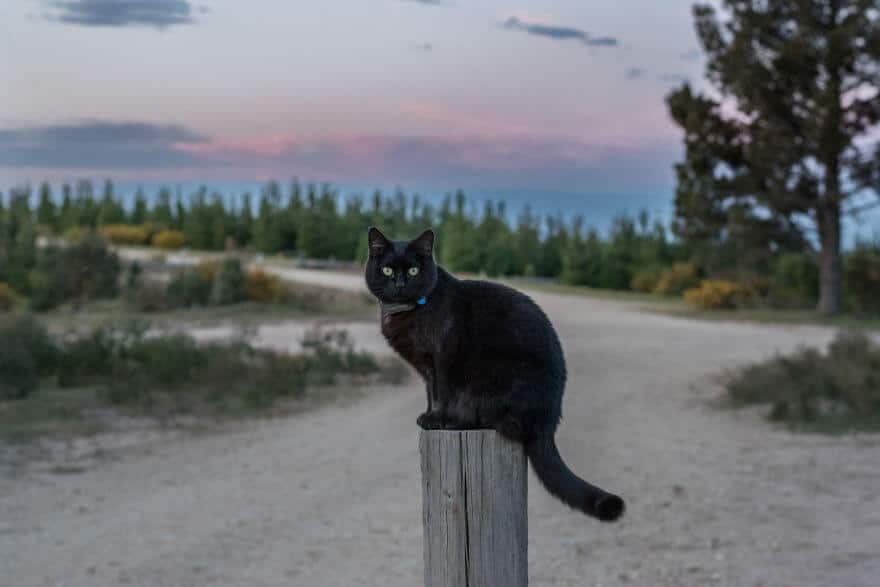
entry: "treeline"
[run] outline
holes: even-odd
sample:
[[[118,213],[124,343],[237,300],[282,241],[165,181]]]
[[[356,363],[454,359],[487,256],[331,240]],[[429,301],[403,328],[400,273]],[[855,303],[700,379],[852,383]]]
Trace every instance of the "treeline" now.
[[[152,245],[169,249],[183,246],[201,250],[248,250],[261,253],[293,255],[305,258],[363,262],[366,255],[365,230],[373,224],[394,238],[409,238],[430,226],[438,233],[436,254],[441,263],[453,271],[502,276],[533,276],[597,288],[681,295],[698,308],[735,308],[744,307],[807,308],[815,305],[819,292],[818,256],[794,247],[769,250],[765,242],[745,239],[734,232],[709,239],[671,238],[665,226],[642,211],[637,217],[619,216],[604,235],[587,225],[583,216],[567,220],[560,215],[538,215],[527,207],[512,218],[504,202],[485,202],[480,209],[460,191],[444,198],[438,205],[403,193],[342,196],[328,185],[268,182],[257,195],[227,196],[202,188],[184,197],[164,187],[151,197],[139,190],[128,202],[117,195],[111,181],[107,181],[98,195],[88,180],[55,192],[44,182],[35,193],[27,186],[11,190],[7,197],[0,196],[0,294],[4,287],[24,296],[45,295],[45,282],[52,276],[52,299],[88,297],[90,279],[69,271],[61,250],[36,247],[37,236],[64,237],[69,242],[79,242],[83,236],[99,234],[114,243]],[[842,275],[846,309],[861,313],[880,313],[880,244],[862,243],[844,255]],[[94,254],[98,247],[84,248],[84,254]]]
[[[162,187],[151,199],[140,189],[127,206],[116,193],[113,182],[107,181],[98,195],[90,181],[82,181],[73,186],[65,184],[57,195],[46,182],[34,194],[28,186],[11,190],[5,204],[0,197],[0,222],[12,227],[4,232],[11,251],[17,238],[21,249],[37,234],[62,236],[119,225],[150,227],[150,232],[166,229],[181,233],[186,247],[204,250],[248,249],[267,254],[286,253],[314,259],[363,260],[366,254],[365,236],[367,227],[377,225],[387,234],[404,239],[432,226],[438,234],[437,251],[439,260],[453,271],[480,273],[496,276],[524,275],[562,279],[570,283],[627,290],[636,272],[647,267],[664,267],[682,257],[678,247],[668,239],[666,229],[643,212],[638,218],[622,217],[616,220],[607,238],[603,238],[580,217],[568,223],[559,216],[540,216],[526,207],[512,222],[504,202],[487,202],[479,211],[461,191],[447,196],[439,206],[399,191],[389,196],[377,191],[368,197],[356,195],[343,198],[328,185],[267,183],[257,196],[246,193],[234,199],[202,188],[184,197]]]

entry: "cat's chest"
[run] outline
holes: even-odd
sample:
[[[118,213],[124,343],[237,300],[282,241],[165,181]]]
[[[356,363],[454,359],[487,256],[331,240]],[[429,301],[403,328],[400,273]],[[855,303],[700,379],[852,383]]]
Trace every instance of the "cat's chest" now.
[[[391,347],[402,356],[411,362],[415,362],[434,353],[437,340],[437,334],[429,317],[416,311],[388,315],[381,316],[381,331]]]

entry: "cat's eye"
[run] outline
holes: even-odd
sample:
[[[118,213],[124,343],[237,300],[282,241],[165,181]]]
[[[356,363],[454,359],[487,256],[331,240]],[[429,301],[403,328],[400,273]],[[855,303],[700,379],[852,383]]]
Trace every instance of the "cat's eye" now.
[[[385,266],[381,268],[382,272],[385,276],[390,276],[394,273],[393,272],[392,268]]]
[[[408,268],[408,274],[411,276],[416,276],[419,272],[419,268],[415,266]]]

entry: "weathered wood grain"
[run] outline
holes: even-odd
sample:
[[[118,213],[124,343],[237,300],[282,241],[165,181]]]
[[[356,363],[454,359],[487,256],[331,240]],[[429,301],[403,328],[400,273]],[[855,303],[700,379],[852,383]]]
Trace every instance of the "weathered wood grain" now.
[[[423,489],[425,587],[527,587],[527,470],[526,459],[522,446],[505,439],[492,430],[473,431],[422,431],[420,438],[420,447]]]

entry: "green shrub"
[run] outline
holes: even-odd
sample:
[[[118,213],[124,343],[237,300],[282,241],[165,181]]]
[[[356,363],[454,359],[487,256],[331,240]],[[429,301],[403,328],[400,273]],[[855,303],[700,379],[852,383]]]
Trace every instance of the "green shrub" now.
[[[177,250],[183,247],[185,243],[185,237],[183,232],[174,230],[162,230],[155,234],[152,239],[152,246],[165,250]]]
[[[661,271],[655,268],[651,268],[642,270],[636,273],[633,278],[630,285],[631,289],[634,291],[645,293],[651,293],[655,291],[660,280],[661,275]]]
[[[40,252],[36,267],[28,275],[31,307],[37,311],[48,310],[70,299],[80,302],[95,299],[116,297],[119,292],[119,277],[121,270],[121,264],[117,255],[108,249],[103,239],[92,234],[88,234],[65,248],[49,247]]]
[[[132,346],[144,339],[149,325],[142,321],[133,320],[116,323],[105,324],[85,335],[70,334],[62,341],[58,369],[58,383],[62,386],[72,386],[100,380],[119,370]]]
[[[242,302],[247,300],[247,283],[245,274],[240,261],[234,258],[228,258],[223,261],[219,271],[214,279],[210,296],[210,303],[214,305],[228,305]]]
[[[196,370],[200,368],[208,359],[208,353],[198,347],[194,339],[186,335],[180,334],[167,335],[133,340],[125,353],[125,360],[136,363],[140,369],[147,371],[155,382],[167,386],[192,380]]]
[[[363,377],[377,374],[383,369],[371,355],[355,350],[346,332],[333,330],[308,332],[302,354],[290,355],[255,348],[241,340],[200,344],[185,334],[150,333],[148,323],[138,321],[110,323],[84,334],[71,332],[57,344],[51,340],[43,327],[31,317],[25,315],[0,318],[0,399],[22,398],[37,388],[41,377],[56,374],[61,387],[92,385],[103,399],[115,404],[141,407],[156,415],[192,412],[225,412],[268,407],[278,399],[301,396],[309,385],[336,383],[342,377]],[[399,373],[389,372],[389,377],[398,380]]]
[[[117,255],[108,249],[104,240],[96,236],[88,236],[75,244],[64,249],[62,253],[62,269],[65,276],[67,295],[71,298],[80,300],[85,299],[111,298],[117,296],[119,292],[119,277],[121,270],[121,264]]]
[[[735,405],[770,404],[769,418],[788,422],[818,422],[869,423],[873,426],[880,425],[880,347],[862,332],[841,332],[837,336],[824,354],[814,348],[801,348],[788,356],[778,356],[770,360],[727,373],[724,383],[729,397]]]
[[[207,276],[205,272],[194,269],[185,269],[174,276],[167,286],[167,293],[170,305],[174,307],[188,307],[207,304],[211,295],[213,279]]]
[[[65,280],[66,272],[63,265],[64,261],[61,251],[57,248],[52,247],[42,251],[38,258],[37,265],[28,275],[30,297],[29,301],[31,309],[38,312],[47,311],[63,303],[67,297]]]
[[[24,349],[5,340],[0,340],[0,400],[20,399],[25,397],[35,390],[39,382],[37,367],[32,356]]]
[[[10,312],[18,305],[20,301],[18,296],[14,289],[6,283],[0,281],[0,314]]]
[[[771,305],[778,307],[808,307],[814,305],[818,298],[819,276],[819,269],[814,257],[806,254],[787,253],[779,256],[775,261],[773,267],[772,286],[770,292]]]
[[[40,377],[49,375],[55,371],[58,355],[58,349],[50,338],[45,328],[30,315],[14,315],[0,318],[0,399],[16,399],[24,397],[37,388]]]
[[[675,263],[672,267],[662,272],[655,287],[654,293],[667,296],[681,296],[685,291],[699,286],[700,281],[697,269],[692,263]]]
[[[304,349],[310,361],[310,369],[322,378],[321,383],[328,383],[335,380],[335,374],[340,372],[358,375],[364,375],[378,371],[379,367],[372,355],[366,352],[356,351],[347,331],[339,329],[318,329],[307,331],[301,342]]]
[[[64,240],[70,243],[76,243],[89,236],[93,236],[94,232],[89,227],[76,225],[69,228],[64,231],[63,236]]]
[[[880,313],[880,243],[859,243],[844,259],[843,281],[845,300],[850,310],[857,313]]]
[[[130,295],[129,300],[138,311],[147,313],[167,310],[182,306],[184,304],[179,304],[175,306],[168,290],[170,286],[154,281],[146,281],[140,285],[138,289]]]

